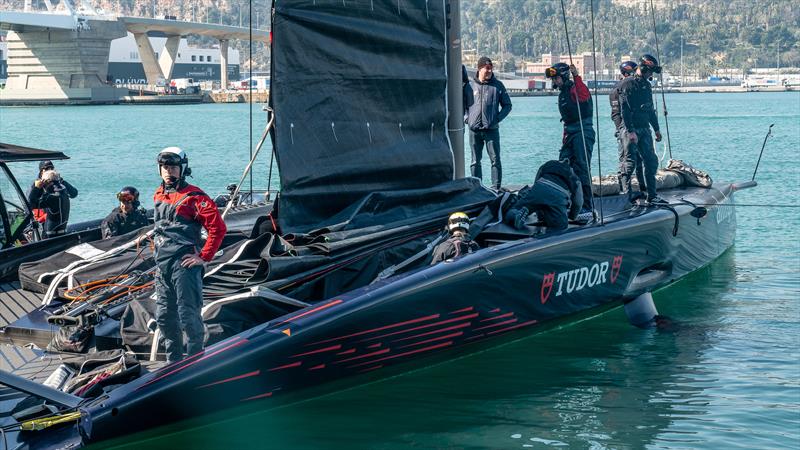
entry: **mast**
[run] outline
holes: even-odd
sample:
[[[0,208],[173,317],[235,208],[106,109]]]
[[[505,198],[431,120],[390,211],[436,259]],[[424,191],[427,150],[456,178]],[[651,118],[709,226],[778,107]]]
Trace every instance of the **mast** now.
[[[447,94],[448,102],[448,133],[454,157],[454,178],[464,178],[465,172],[463,108],[462,59],[462,53],[460,23],[460,9],[459,0],[449,0],[447,4],[447,58],[448,90]]]

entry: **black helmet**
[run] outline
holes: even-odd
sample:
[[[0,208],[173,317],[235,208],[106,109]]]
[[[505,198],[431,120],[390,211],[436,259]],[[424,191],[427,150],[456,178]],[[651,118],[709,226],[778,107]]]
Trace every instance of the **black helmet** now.
[[[653,56],[648,54],[644,54],[640,59],[639,65],[642,71],[649,71],[653,73],[661,73],[662,69],[659,65],[657,59]]]
[[[633,61],[624,61],[624,62],[620,64],[619,69],[620,69],[620,73],[624,76],[629,76],[634,74],[636,70],[637,66],[637,64]]]
[[[139,191],[135,187],[131,186],[124,186],[117,194],[117,199],[121,202],[132,202],[134,208],[138,208],[140,206],[139,195]]]
[[[545,76],[548,78],[555,78],[559,76],[566,81],[569,77],[570,69],[568,64],[561,62],[559,62],[550,67],[545,70]]]

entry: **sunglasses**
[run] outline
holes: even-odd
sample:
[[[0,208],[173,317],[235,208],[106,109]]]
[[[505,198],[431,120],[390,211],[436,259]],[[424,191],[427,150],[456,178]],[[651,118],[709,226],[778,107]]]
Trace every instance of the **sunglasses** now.
[[[120,202],[125,203],[131,203],[135,202],[135,196],[129,193],[125,192],[122,192],[117,194],[117,198]]]

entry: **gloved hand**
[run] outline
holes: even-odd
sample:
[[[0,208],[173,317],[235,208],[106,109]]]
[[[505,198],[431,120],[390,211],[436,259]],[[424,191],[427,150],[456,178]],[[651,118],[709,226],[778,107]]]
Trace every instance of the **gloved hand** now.
[[[575,65],[574,64],[570,64],[569,69],[573,77],[573,78],[578,76],[579,74],[577,69]]]
[[[529,215],[529,210],[525,207],[519,208],[519,210],[515,218],[514,223],[514,227],[519,230],[525,229],[527,219]]]
[[[638,143],[638,137],[636,133],[634,132],[628,132],[628,137],[630,142],[634,144]]]
[[[655,134],[655,138],[656,142],[660,142],[662,140],[662,136],[660,132],[661,131],[656,131]]]

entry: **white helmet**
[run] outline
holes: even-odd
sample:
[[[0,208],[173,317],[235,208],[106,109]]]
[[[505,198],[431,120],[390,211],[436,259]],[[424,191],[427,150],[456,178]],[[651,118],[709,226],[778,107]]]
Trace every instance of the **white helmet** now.
[[[160,151],[157,158],[157,162],[160,168],[162,166],[181,166],[180,178],[182,179],[191,174],[191,171],[188,166],[188,158],[185,152],[178,147],[167,147]]]

